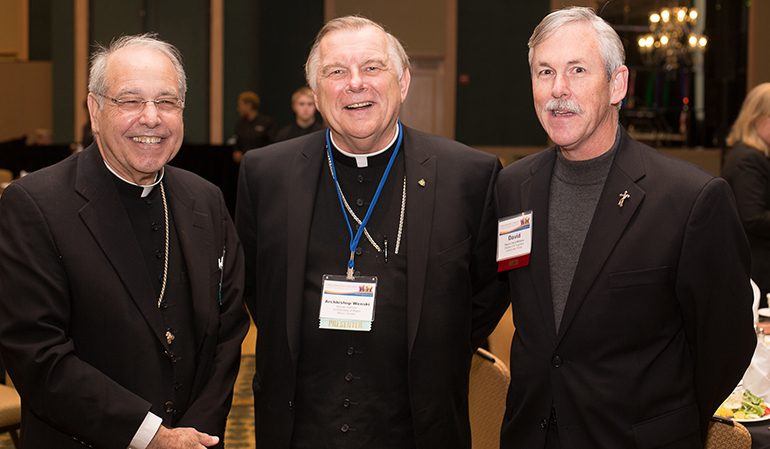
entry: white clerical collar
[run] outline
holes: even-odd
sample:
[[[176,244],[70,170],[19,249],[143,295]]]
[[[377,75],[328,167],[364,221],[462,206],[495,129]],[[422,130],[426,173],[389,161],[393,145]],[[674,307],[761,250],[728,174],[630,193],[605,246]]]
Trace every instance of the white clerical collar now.
[[[342,155],[355,159],[358,168],[363,168],[368,167],[368,158],[376,156],[385,152],[394,144],[398,136],[398,127],[397,125],[395,135],[389,143],[385,147],[380,150],[376,151],[372,153],[360,154],[347,152],[343,150],[334,142],[333,133],[330,133],[330,137],[332,144]]]
[[[143,198],[149,195],[156,185],[157,185],[162,181],[165,171],[165,167],[162,168],[159,174],[156,174],[156,180],[152,184],[148,185],[140,185],[133,182],[125,179],[114,170],[110,166],[106,161],[103,161],[105,165],[111,173],[115,175],[119,179],[131,185],[143,188],[142,192],[140,196]]]

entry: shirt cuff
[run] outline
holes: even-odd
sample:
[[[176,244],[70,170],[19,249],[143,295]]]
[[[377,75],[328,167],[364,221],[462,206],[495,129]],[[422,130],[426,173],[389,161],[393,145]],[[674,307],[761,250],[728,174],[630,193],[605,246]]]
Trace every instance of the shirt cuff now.
[[[128,449],[146,449],[149,444],[157,432],[162,423],[162,419],[150,412],[148,412],[142,423],[132,439]]]

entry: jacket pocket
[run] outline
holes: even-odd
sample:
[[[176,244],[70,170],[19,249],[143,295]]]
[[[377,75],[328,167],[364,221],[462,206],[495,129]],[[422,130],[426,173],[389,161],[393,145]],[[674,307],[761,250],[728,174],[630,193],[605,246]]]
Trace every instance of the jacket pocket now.
[[[683,444],[688,440],[693,440],[693,447],[697,447],[701,444],[698,419],[699,415],[697,406],[692,404],[687,406],[632,426],[636,445],[640,449],[654,449],[682,440],[682,445],[676,447],[690,447]]]
[[[469,237],[458,244],[451,247],[445,250],[440,251],[437,255],[440,265],[442,266],[462,257],[470,252],[471,236],[467,236]]]
[[[668,265],[660,267],[622,272],[610,273],[608,280],[608,288],[613,289],[618,288],[622,288],[661,283],[666,280],[668,273]]]

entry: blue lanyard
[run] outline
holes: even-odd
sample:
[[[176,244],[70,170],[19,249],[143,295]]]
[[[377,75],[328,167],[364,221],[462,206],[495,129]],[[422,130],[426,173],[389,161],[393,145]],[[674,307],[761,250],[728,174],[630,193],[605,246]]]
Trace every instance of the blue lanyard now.
[[[327,149],[332,171],[333,180],[334,180],[343,214],[351,237],[350,246],[350,259],[347,265],[347,275],[348,279],[352,279],[353,275],[355,250],[361,237],[365,227],[379,198],[382,189],[397,155],[401,145],[403,137],[402,126],[399,119],[397,124],[398,126],[398,137],[396,146],[378,186],[371,203],[355,235],[353,233],[349,218],[344,206],[341,192],[341,188],[337,180],[336,170],[334,164],[334,159],[332,153],[330,139],[330,131],[329,127],[326,134]]]

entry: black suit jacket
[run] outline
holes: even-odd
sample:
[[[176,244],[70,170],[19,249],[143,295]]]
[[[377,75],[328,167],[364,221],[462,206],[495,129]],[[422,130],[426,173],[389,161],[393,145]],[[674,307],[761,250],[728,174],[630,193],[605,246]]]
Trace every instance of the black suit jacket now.
[[[752,356],[756,341],[752,325],[749,251],[728,184],[704,170],[665,155],[633,140],[622,130],[620,144],[585,239],[558,334],[555,329],[548,259],[548,209],[550,184],[557,148],[553,147],[503,169],[497,186],[502,217],[532,209],[533,243],[529,265],[508,272],[516,331],[511,348],[511,382],[500,447],[543,447],[551,408],[555,408],[561,448],[700,448],[710,416],[738,383]],[[620,208],[619,199],[625,191],[629,196]]]
[[[468,380],[471,358],[476,347],[494,328],[507,305],[504,279],[496,274],[495,249],[496,219],[493,197],[493,186],[501,167],[498,159],[450,140],[404,128],[404,149],[407,186],[405,229],[410,243],[407,248],[407,315],[409,366],[409,390],[417,447],[470,447],[470,428],[468,418]],[[236,221],[246,256],[247,275],[246,300],[259,328],[254,386],[257,442],[260,448],[289,448],[292,436],[294,399],[299,348],[306,252],[318,182],[332,182],[331,178],[318,180],[321,173],[326,173],[325,132],[317,133],[280,143],[246,154],[241,167]],[[339,271],[339,267],[329,267],[331,273]]]
[[[82,448],[76,440],[101,448],[126,448],[149,410],[170,423],[164,404],[173,396],[173,362],[165,355],[169,348],[156,296],[134,233],[111,174],[106,168],[95,143],[87,149],[51,167],[33,173],[11,184],[3,193],[0,207],[0,343],[7,368],[22,398],[22,446],[30,448]],[[240,344],[248,329],[248,318],[242,302],[243,258],[240,244],[218,188],[190,173],[167,165],[163,182],[186,263],[191,287],[197,363],[190,405],[175,424],[222,437],[240,359]],[[218,260],[225,246],[227,250],[220,307]]]

